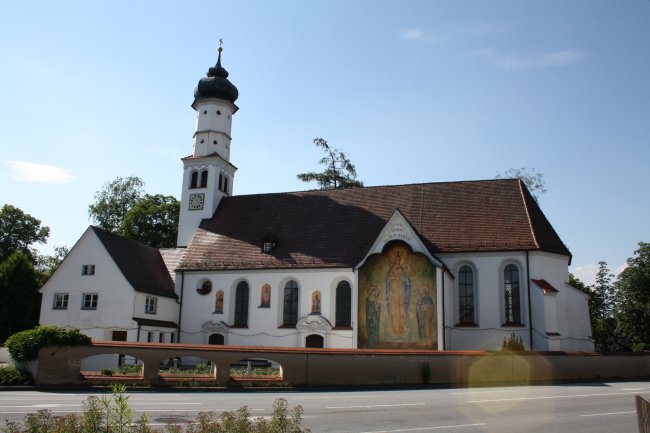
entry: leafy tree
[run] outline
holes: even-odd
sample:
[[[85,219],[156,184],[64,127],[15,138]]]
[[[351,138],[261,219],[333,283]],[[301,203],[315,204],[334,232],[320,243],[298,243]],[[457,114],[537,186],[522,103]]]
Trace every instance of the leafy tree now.
[[[45,243],[49,235],[50,229],[46,226],[41,226],[41,221],[17,208],[6,203],[0,210],[0,262],[5,260],[15,252],[20,251],[26,254],[32,262],[36,261],[37,253],[30,247],[35,243]]]
[[[146,195],[138,200],[128,212],[125,217],[121,228],[121,232],[125,237],[139,241],[155,248],[168,247],[176,246],[177,230],[180,207],[180,203],[173,196],[155,195]]]
[[[178,219],[180,204],[173,196],[155,195],[144,194],[143,189],[144,183],[139,177],[131,176],[126,178],[118,177],[114,180],[105,184],[102,189],[95,194],[95,203],[89,205],[89,213],[91,218],[99,227],[125,237],[136,240],[156,248],[165,247],[174,247],[176,243]]]
[[[534,168],[530,169],[523,167],[521,168],[511,168],[503,173],[498,173],[494,178],[500,179],[517,178],[522,180],[535,200],[538,201],[540,196],[546,193],[545,184],[542,173],[536,172]]]
[[[347,188],[356,187],[362,187],[363,183],[356,179],[357,175],[355,167],[343,152],[337,149],[330,147],[326,140],[321,138],[316,138],[312,141],[316,146],[322,148],[326,155],[318,162],[325,167],[323,172],[309,172],[296,175],[301,181],[306,182],[316,181],[322,190]]]
[[[37,271],[41,274],[42,282],[45,283],[50,277],[58,267],[65,257],[69,252],[69,249],[65,246],[55,246],[53,255],[39,255],[37,261],[36,267]]]
[[[142,196],[142,190],[144,183],[138,176],[130,176],[126,178],[117,177],[114,181],[104,184],[103,189],[95,194],[95,203],[89,205],[89,214],[91,219],[101,228],[114,233],[120,233],[125,218],[128,212]]]
[[[641,350],[645,347],[650,347],[650,243],[640,242],[634,256],[627,260],[628,267],[621,273],[616,284],[619,300],[616,306],[616,314],[620,330],[631,338],[635,350]]]
[[[38,322],[40,310],[39,275],[33,266],[31,258],[24,251],[17,251],[0,264],[0,303],[0,344],[6,340],[9,336],[17,332],[34,327]]]

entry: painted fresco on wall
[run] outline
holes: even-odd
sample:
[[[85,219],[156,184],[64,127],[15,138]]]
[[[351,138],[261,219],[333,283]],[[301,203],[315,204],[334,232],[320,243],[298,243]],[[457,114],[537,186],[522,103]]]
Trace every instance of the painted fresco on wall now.
[[[358,348],[383,348],[426,349],[437,348],[436,268],[422,253],[413,253],[409,246],[402,242],[390,242],[384,249],[383,253],[370,256],[358,272],[359,286],[358,319]]]
[[[220,290],[216,293],[215,304],[215,309],[214,313],[219,314],[223,314],[224,298],[224,292]]]
[[[320,314],[321,312],[321,296],[320,291],[314,291],[311,296],[311,314]]]
[[[261,288],[261,295],[260,304],[258,308],[270,308],[271,292],[271,286],[268,284],[263,284]]]

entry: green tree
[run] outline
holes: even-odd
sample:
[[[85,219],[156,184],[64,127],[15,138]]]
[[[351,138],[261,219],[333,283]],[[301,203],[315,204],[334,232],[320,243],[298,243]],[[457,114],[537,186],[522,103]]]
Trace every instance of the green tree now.
[[[105,184],[102,189],[95,194],[95,202],[89,206],[89,213],[91,218],[99,227],[125,237],[139,241],[155,248],[166,247],[174,247],[176,243],[178,219],[180,204],[173,196],[155,195],[145,194],[143,190],[144,183],[139,177],[131,176],[126,178],[118,177],[114,180]]]
[[[40,311],[39,274],[34,268],[31,258],[24,251],[16,251],[0,264],[0,303],[0,345],[4,342],[6,338],[15,333],[33,327],[38,324],[38,319]]]
[[[356,187],[362,187],[363,183],[356,179],[357,175],[355,167],[343,152],[337,149],[330,147],[327,141],[321,138],[316,138],[312,141],[316,146],[322,148],[326,155],[318,162],[325,167],[323,172],[307,172],[296,175],[301,181],[306,182],[316,181],[322,190],[347,188]]]
[[[118,177],[111,182],[107,182],[100,191],[96,192],[95,197],[95,202],[89,206],[89,216],[100,228],[120,234],[124,220],[128,212],[142,196],[144,183],[138,176],[130,176],[126,178]]]
[[[524,167],[520,168],[511,168],[503,173],[499,173],[494,177],[497,179],[504,179],[513,178],[522,180],[535,200],[538,201],[540,196],[546,193],[545,184],[542,173],[536,172],[534,168],[530,169]]]
[[[121,234],[125,237],[139,241],[154,248],[173,247],[176,245],[178,221],[180,208],[180,203],[174,196],[154,195],[147,194],[136,202],[127,213],[121,228]]]
[[[620,275],[616,283],[618,299],[615,313],[620,330],[626,335],[630,337],[635,350],[643,350],[643,348],[650,348],[650,243],[640,242],[634,256],[627,260],[628,267]]]
[[[47,281],[58,267],[65,257],[69,252],[69,249],[65,246],[55,246],[53,255],[39,255],[37,261],[36,268],[40,275],[43,283]]]
[[[0,262],[5,260],[15,252],[20,251],[26,254],[34,264],[36,260],[37,254],[31,247],[34,243],[45,243],[51,230],[46,226],[41,226],[41,221],[17,208],[6,203],[0,210]]]

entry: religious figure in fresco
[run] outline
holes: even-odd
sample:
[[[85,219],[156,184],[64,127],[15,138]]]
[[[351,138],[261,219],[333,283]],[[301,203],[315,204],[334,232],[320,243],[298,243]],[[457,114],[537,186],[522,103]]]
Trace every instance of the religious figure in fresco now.
[[[408,265],[402,263],[402,252],[398,249],[394,254],[393,260],[387,273],[386,284],[386,300],[387,308],[390,318],[391,329],[394,336],[404,336],[407,330],[406,325],[410,301],[411,281],[409,275],[409,269]]]
[[[377,347],[379,340],[380,317],[381,309],[381,304],[379,301],[379,292],[376,286],[371,286],[368,291],[368,296],[366,300],[366,327],[368,342],[368,347]]]
[[[433,323],[435,315],[435,307],[434,302],[427,288],[421,285],[418,290],[419,296],[416,311],[418,330],[418,334],[420,341],[430,347],[432,347],[434,342],[433,329]]]
[[[261,289],[261,302],[259,308],[270,308],[271,288],[269,284],[264,284]]]
[[[312,303],[311,314],[320,314],[321,312],[321,301],[320,292],[316,291],[312,293]]]
[[[216,294],[215,306],[215,310],[214,313],[221,314],[223,313],[224,297],[224,292],[219,290]]]

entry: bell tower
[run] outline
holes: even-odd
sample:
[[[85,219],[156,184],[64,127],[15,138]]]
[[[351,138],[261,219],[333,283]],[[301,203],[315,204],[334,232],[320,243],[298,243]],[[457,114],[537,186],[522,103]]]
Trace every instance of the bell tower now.
[[[193,150],[190,156],[182,158],[184,170],[180,209],[177,246],[184,247],[188,245],[203,218],[211,218],[222,198],[231,195],[236,167],[230,163],[230,152],[232,117],[238,108],[234,103],[238,97],[238,90],[228,79],[229,73],[221,66],[221,54],[223,50],[221,45],[218,50],[218,59],[216,65],[208,70],[207,76],[201,78],[194,92],[194,100],[192,107],[196,112],[196,124],[193,139]]]

